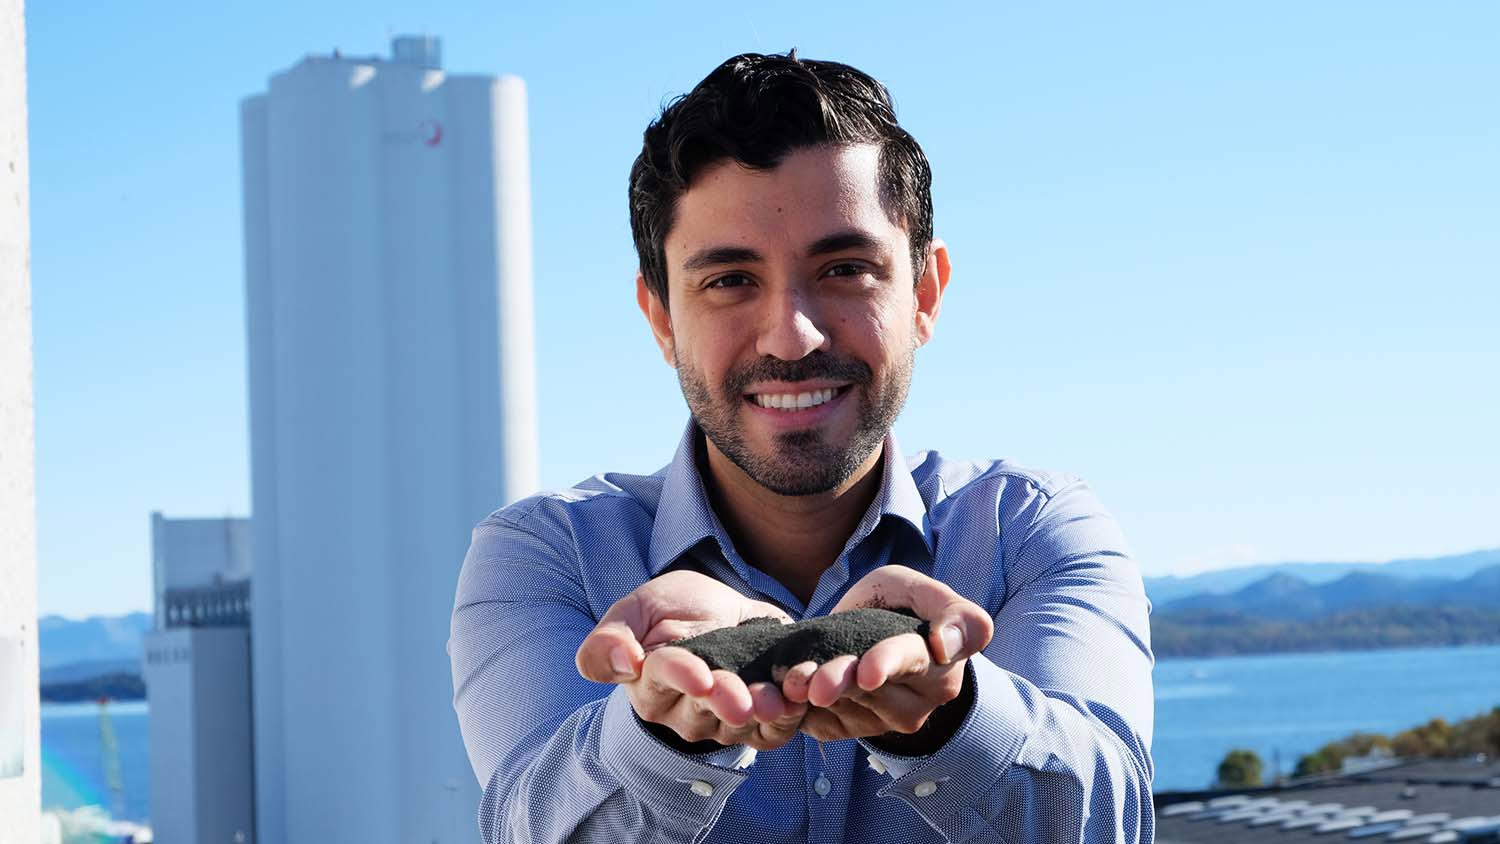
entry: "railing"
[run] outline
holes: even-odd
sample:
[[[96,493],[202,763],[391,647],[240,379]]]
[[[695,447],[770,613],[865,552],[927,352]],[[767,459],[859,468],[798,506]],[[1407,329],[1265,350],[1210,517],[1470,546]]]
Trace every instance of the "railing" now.
[[[251,600],[249,580],[237,580],[201,587],[166,590],[166,628],[187,627],[246,627],[250,625]]]

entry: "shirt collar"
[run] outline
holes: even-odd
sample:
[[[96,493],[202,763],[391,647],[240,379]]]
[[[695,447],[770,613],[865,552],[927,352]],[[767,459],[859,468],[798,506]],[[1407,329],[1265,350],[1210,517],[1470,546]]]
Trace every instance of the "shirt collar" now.
[[[726,558],[730,558],[732,544],[710,504],[697,466],[696,453],[701,432],[694,419],[690,418],[672,461],[664,470],[664,483],[655,515],[649,552],[650,576],[656,576],[696,545],[708,539],[715,539]],[[887,515],[908,527],[920,540],[931,557],[933,550],[932,530],[926,507],[893,433],[888,433],[884,443],[885,453],[880,487],[870,509],[856,528],[853,539],[857,541],[870,534]]]

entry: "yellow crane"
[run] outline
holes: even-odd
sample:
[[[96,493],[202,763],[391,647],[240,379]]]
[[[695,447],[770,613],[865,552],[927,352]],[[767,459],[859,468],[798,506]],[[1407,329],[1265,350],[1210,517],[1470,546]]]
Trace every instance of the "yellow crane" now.
[[[117,818],[124,816],[124,786],[116,736],[108,706],[109,698],[105,696],[98,697],[101,756],[106,785],[111,794],[111,814]]]

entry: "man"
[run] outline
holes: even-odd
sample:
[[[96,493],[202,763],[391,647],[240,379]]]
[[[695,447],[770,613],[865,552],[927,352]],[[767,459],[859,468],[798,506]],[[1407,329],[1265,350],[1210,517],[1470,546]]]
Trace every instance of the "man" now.
[[[929,166],[916,142],[897,124],[884,87],[844,64],[749,54],[729,59],[649,126],[630,179],[631,221],[640,261],[636,298],[667,363],[676,369],[692,416],[672,464],[650,477],[608,474],[504,508],[477,526],[459,584],[450,642],[457,712],[484,796],[479,817],[485,841],[839,842],[1149,841],[1152,707],[1146,599],[1118,528],[1080,481],[997,462],[957,462],[928,451],[907,459],[889,432],[906,396],[915,351],[932,336],[951,269],[945,244],[932,236]],[[745,683],[670,642],[760,616],[792,621],[869,605],[909,609],[929,622],[930,634],[890,637],[864,654],[780,668],[774,682]]]

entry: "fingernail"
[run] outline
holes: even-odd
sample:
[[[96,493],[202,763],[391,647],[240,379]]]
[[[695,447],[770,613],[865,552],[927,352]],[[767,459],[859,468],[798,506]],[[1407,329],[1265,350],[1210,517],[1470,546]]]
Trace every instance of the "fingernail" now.
[[[632,661],[628,653],[622,648],[616,648],[611,651],[610,661],[612,667],[616,673],[628,676],[634,676],[635,672]]]
[[[944,626],[940,632],[940,638],[943,643],[945,652],[945,664],[953,662],[958,654],[962,651],[963,643],[963,632],[955,626]]]

